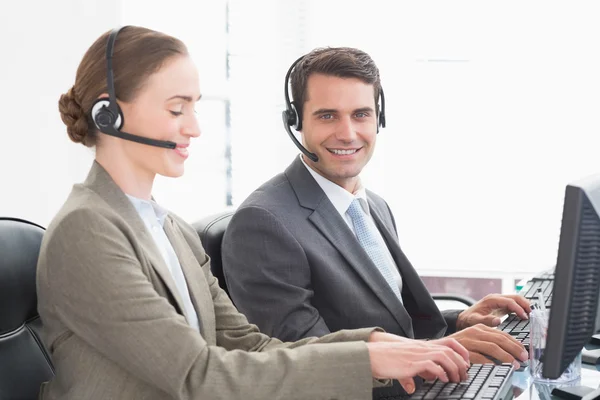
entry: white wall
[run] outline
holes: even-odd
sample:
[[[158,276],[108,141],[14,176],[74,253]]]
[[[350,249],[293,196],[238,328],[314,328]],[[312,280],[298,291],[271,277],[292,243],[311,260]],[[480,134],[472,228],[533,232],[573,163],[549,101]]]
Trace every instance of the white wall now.
[[[193,222],[206,215],[226,209],[225,146],[225,110],[224,103],[218,100],[225,97],[227,89],[225,64],[226,60],[226,0],[169,0],[168,4],[163,0],[123,0],[121,4],[123,12],[123,24],[143,26],[170,34],[182,40],[187,46],[191,56],[199,70],[201,91],[203,98],[197,107],[201,136],[191,142],[190,156],[186,162],[185,176],[175,179],[158,176],[153,189],[153,194],[158,202],[188,221]]]
[[[382,185],[397,214],[403,241],[414,262],[431,269],[466,270],[485,278],[490,271],[521,273],[555,266],[565,185],[584,176],[600,172],[600,55],[597,50],[600,43],[600,27],[596,18],[599,4],[590,1],[570,2],[499,2],[494,6],[484,2],[464,1],[450,5],[437,2],[436,13],[417,8],[412,20],[428,22],[418,27],[407,19],[401,20],[413,37],[420,37],[419,49],[404,45],[398,51],[413,57],[412,62],[390,64],[385,72],[392,79],[390,104],[395,111],[385,152],[388,182],[397,181],[399,186]],[[465,59],[469,62],[440,63],[422,61],[435,58]],[[394,67],[405,73],[395,74]]]
[[[105,31],[120,23],[120,8],[117,0],[88,1],[72,0],[46,1],[37,0],[26,2],[9,2],[3,5],[0,27],[0,109],[2,124],[0,131],[0,215],[25,218],[46,226],[64,201],[73,183],[84,180],[93,156],[90,150],[69,141],[58,111],[58,98],[73,85],[77,66],[84,53],[94,40]]]
[[[484,2],[477,0],[399,2],[388,0],[357,1],[353,0],[230,0],[236,39],[231,42],[233,73],[230,84],[225,81],[225,0],[172,0],[167,7],[164,1],[35,0],[25,3],[12,2],[0,15],[1,50],[0,143],[0,215],[19,216],[46,225],[61,205],[73,184],[84,179],[94,153],[69,141],[57,110],[58,97],[72,85],[76,67],[84,51],[100,33],[120,24],[140,24],[178,36],[188,45],[200,70],[201,85],[207,101],[200,106],[203,135],[194,143],[184,179],[158,179],[154,194],[161,203],[190,221],[225,207],[224,110],[215,99],[228,94],[234,102],[232,132],[234,148],[234,202],[238,205],[250,191],[285,167],[296,150],[281,126],[280,113],[283,108],[283,76],[294,58],[316,46],[341,45],[360,47],[371,54],[381,69],[387,103],[388,127],[380,132],[375,156],[363,175],[368,187],[386,197],[396,216],[402,245],[421,274],[512,277],[550,267],[555,261],[565,183],[599,171],[600,127],[600,72],[598,7],[595,1],[522,1]]]
[[[9,10],[3,9],[0,27],[1,52],[0,73],[1,84],[0,109],[4,123],[0,131],[0,215],[24,218],[46,226],[61,206],[73,185],[85,179],[94,156],[93,150],[70,141],[58,112],[58,98],[74,84],[76,69],[84,53],[97,37],[106,31],[120,25],[135,24],[163,31],[182,39],[188,46],[203,78],[201,84],[204,97],[200,110],[202,136],[193,143],[190,149],[193,156],[187,161],[185,177],[178,179],[157,178],[153,192],[159,202],[191,222],[210,213],[225,209],[224,110],[221,103],[210,100],[223,95],[219,92],[225,86],[225,0],[195,2],[172,0],[166,8],[164,1],[112,0],[62,0],[56,1],[34,0],[29,2],[10,2]]]
[[[312,6],[309,47],[341,45],[358,47],[370,53],[380,68],[387,101],[387,128],[380,132],[375,156],[362,175],[368,186],[387,200],[395,214],[402,246],[421,274],[435,275],[497,277],[523,275],[553,266],[556,260],[565,184],[569,182],[600,171],[600,26],[596,18],[600,5],[594,1],[515,1],[491,2],[476,0],[394,2],[387,0],[371,0],[368,7],[356,0],[309,0]]]

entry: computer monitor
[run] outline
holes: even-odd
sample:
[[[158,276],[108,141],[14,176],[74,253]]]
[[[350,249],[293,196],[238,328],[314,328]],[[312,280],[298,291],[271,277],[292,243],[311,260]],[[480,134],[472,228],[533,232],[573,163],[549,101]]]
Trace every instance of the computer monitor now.
[[[548,330],[542,375],[547,378],[555,379],[560,376],[594,334],[600,331],[600,175],[595,175],[570,184],[566,187],[552,301]]]

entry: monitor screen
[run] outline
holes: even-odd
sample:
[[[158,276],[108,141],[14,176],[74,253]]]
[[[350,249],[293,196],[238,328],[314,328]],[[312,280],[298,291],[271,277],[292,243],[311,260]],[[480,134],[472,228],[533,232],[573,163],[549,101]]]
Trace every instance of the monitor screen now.
[[[566,187],[552,301],[542,376],[553,379],[558,378],[579,353],[594,333],[600,332],[599,292],[600,288],[600,175],[595,175],[568,185]]]

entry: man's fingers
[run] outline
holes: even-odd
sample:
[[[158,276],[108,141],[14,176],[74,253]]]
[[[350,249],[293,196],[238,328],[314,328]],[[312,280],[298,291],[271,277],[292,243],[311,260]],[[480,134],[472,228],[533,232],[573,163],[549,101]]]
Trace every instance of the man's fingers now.
[[[486,336],[489,335],[486,340],[490,342],[494,343],[498,345],[505,351],[509,353],[513,358],[518,359],[522,361],[526,361],[528,359],[529,355],[522,344],[509,334],[505,332],[500,331],[496,329],[488,329],[488,332],[486,332]]]
[[[512,362],[513,358],[523,361],[527,360],[529,355],[522,344],[510,335],[497,329],[488,327],[484,325],[478,325],[461,332],[460,342],[471,352],[475,351],[481,353],[491,356],[503,362]],[[493,349],[494,353],[490,353]]]
[[[476,353],[472,353],[470,358],[477,361],[473,363],[480,364],[496,364],[501,361],[492,359],[494,357],[487,356],[483,354]],[[518,370],[521,366],[519,362],[517,360],[513,360],[512,363],[514,367]]]
[[[506,313],[514,312],[516,314],[522,319],[528,319],[528,314],[531,310],[530,306],[525,298],[520,299],[523,296],[513,295],[500,295],[492,297],[489,301],[493,304],[488,304],[489,308],[500,310],[505,310]]]
[[[470,352],[470,358],[473,364],[483,364],[492,363],[494,362],[481,354],[476,352]]]
[[[524,308],[523,306],[513,299],[510,299],[510,301],[508,301],[507,308],[509,311],[513,312],[522,319],[528,319],[528,313]]]
[[[511,354],[495,343],[489,342],[478,341],[474,341],[470,347],[470,351],[475,351],[483,355],[493,361],[492,359],[498,360],[498,362],[505,363],[511,363],[516,360]]]
[[[512,299],[522,308],[529,314],[532,310],[531,309],[531,303],[528,299],[521,295],[513,294],[509,294],[511,295],[504,295]]]
[[[490,315],[481,316],[481,318],[477,321],[472,321],[474,322],[483,324],[490,327],[497,327],[501,322],[501,318],[498,317],[492,314],[488,314]]]

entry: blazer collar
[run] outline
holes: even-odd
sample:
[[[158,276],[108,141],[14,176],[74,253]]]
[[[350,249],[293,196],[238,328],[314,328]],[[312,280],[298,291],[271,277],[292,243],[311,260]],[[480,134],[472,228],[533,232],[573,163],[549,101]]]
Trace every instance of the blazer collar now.
[[[299,157],[295,157],[293,161],[284,172],[296,195],[301,206],[309,209],[314,210],[324,201],[329,202],[327,196],[303,164]]]
[[[200,331],[205,339],[209,343],[216,343],[216,337],[214,325],[214,312],[213,303],[210,291],[202,288],[208,286],[204,273],[197,259],[176,222],[172,217],[167,216],[164,227],[165,232],[177,255],[186,281],[191,299],[197,313],[200,327]]]
[[[114,181],[108,173],[95,159],[88,175],[83,185],[94,192],[100,197],[118,214],[127,222],[136,233],[136,238],[140,243],[153,267],[171,293],[181,314],[185,315],[183,303],[169,269],[163,258],[152,237],[134,206],[127,196]],[[176,253],[178,249],[174,246]],[[170,217],[165,218],[170,221]]]

